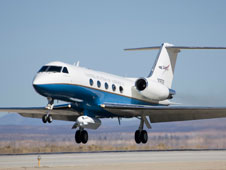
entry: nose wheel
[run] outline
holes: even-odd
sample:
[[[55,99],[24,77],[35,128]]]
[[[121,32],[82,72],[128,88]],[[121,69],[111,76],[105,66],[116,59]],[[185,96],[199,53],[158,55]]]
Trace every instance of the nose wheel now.
[[[48,102],[48,103],[46,107],[47,111],[47,114],[43,115],[42,119],[43,123],[48,123],[46,122],[51,123],[52,123],[53,119],[51,114],[48,113],[53,109],[54,104],[52,103],[54,103],[54,99],[53,99],[49,97],[47,98]]]
[[[81,143],[86,144],[88,141],[88,132],[85,130],[77,130],[75,134],[75,139],[76,143],[79,143],[77,144]]]
[[[48,114],[44,114],[46,115],[43,115],[42,119],[43,123],[48,123],[46,122],[51,123],[52,123],[53,120],[52,115]]]

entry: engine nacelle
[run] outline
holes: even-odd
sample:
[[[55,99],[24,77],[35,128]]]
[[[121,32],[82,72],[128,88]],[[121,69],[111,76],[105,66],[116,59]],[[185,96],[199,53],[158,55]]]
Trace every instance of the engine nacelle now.
[[[97,118],[93,118],[88,116],[81,116],[77,118],[76,122],[76,126],[78,127],[90,129],[97,129],[101,124],[101,120]]]
[[[149,99],[159,101],[168,99],[172,99],[172,97],[175,93],[175,91],[171,89],[167,88],[167,87],[160,83],[143,78],[139,78],[135,83],[136,88],[142,96],[143,96]]]

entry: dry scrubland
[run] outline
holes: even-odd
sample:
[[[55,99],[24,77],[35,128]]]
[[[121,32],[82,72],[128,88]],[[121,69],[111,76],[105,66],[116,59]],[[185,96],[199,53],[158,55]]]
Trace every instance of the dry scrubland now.
[[[70,130],[70,126],[19,126],[0,126],[0,154],[40,153],[47,152],[76,152],[99,151],[133,150],[160,150],[183,149],[226,149],[226,126],[225,119],[220,121],[216,120],[210,123],[208,122],[197,122],[188,124],[171,124],[166,126],[162,124],[156,127],[158,130],[149,130],[149,140],[147,144],[143,145],[144,144],[139,145],[135,144],[134,137],[134,131],[137,127],[124,127],[120,129],[120,127],[110,127],[102,128],[98,131],[89,131],[89,137],[90,139],[86,145],[81,144],[79,145],[74,142],[74,130]],[[173,128],[169,127],[173,125]]]
[[[105,134],[105,139],[101,140],[91,140],[85,145],[81,144],[79,145],[75,143],[73,139],[65,141],[65,136],[59,136],[58,140],[49,138],[49,139],[43,141],[41,140],[32,140],[32,135],[30,140],[26,139],[22,139],[14,141],[0,141],[0,154],[31,153],[56,152],[78,152],[101,151],[106,151],[129,150],[161,150],[184,149],[226,149],[226,136],[225,132],[201,132],[199,133],[153,133],[151,137],[148,137],[150,141],[146,144],[136,145],[133,139],[133,134],[131,133]],[[108,138],[112,138],[112,134],[114,136],[121,136],[122,139],[115,139],[107,140]],[[220,137],[216,137],[216,133],[220,135],[224,135],[224,138]],[[124,136],[130,137],[132,139],[123,139]],[[39,137],[44,137],[40,135]]]

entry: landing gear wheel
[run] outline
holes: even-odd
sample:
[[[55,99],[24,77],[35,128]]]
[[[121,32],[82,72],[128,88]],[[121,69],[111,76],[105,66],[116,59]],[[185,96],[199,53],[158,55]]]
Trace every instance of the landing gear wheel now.
[[[77,144],[81,143],[81,131],[79,130],[77,130],[75,134],[75,139],[76,143],[79,143]]]
[[[146,142],[147,144],[148,139],[148,135],[146,130],[142,130],[140,134],[140,138],[141,142],[145,144]]]
[[[48,123],[46,122],[51,123],[53,120],[52,115],[48,115],[47,114],[43,115],[42,119],[43,123]]]
[[[47,123],[47,118],[48,118],[46,114],[42,116],[42,119],[43,123]]]
[[[148,139],[148,135],[146,130],[141,130],[143,131],[137,130],[135,133],[135,140],[137,144],[140,144],[141,142],[145,144],[146,142],[147,144]]]
[[[139,130],[138,129],[135,133],[135,140],[137,144],[140,144],[141,142],[140,138],[141,134]]]
[[[88,140],[88,132],[86,130],[82,130],[84,131],[81,131],[81,142],[84,144],[86,144]]]
[[[52,115],[48,115],[47,119],[48,123],[52,123],[53,120]]]

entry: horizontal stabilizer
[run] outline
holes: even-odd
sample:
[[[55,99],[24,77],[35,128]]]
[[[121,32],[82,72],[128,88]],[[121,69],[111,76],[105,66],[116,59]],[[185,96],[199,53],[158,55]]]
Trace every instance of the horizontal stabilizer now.
[[[163,45],[157,46],[148,47],[134,48],[129,48],[124,50],[128,51],[132,51],[151,50],[159,50],[159,52],[157,56],[154,64],[147,78],[153,81],[159,82],[166,86],[166,87],[170,89],[172,86],[175,68],[177,58],[178,54],[181,50],[203,50],[203,49],[207,50],[226,49],[226,47],[217,47],[197,46],[175,46],[172,44],[166,43],[161,44]]]
[[[211,49],[209,50],[214,49],[226,49],[226,47],[205,47],[189,46],[167,46],[164,48],[169,49],[179,49],[177,50],[186,49]],[[137,48],[133,48],[123,49],[126,51],[132,51],[147,50],[156,50],[161,48],[161,46],[154,46],[152,47],[145,47]]]
[[[145,47],[135,48],[131,48],[123,49],[126,51],[131,51],[144,50],[157,50],[161,48],[161,46],[153,46],[151,47]]]

